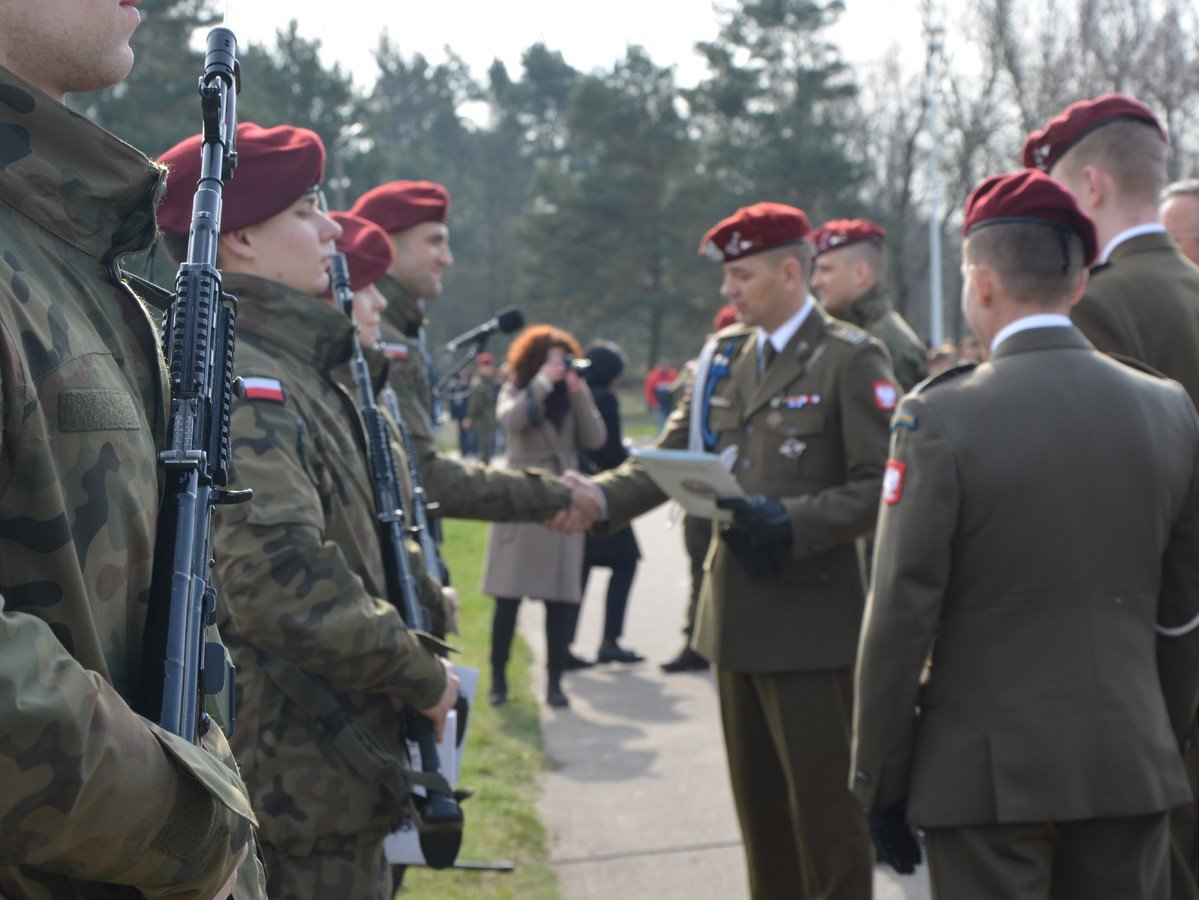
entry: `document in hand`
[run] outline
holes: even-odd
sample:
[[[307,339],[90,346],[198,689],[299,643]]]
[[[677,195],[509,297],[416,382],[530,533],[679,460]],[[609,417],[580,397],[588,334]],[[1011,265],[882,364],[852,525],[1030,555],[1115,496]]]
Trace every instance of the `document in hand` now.
[[[727,467],[722,455],[695,451],[639,449],[631,451],[633,455],[660,488],[683,507],[689,515],[721,521],[732,521],[731,511],[718,509],[715,505],[716,497],[745,496],[743,490]]]

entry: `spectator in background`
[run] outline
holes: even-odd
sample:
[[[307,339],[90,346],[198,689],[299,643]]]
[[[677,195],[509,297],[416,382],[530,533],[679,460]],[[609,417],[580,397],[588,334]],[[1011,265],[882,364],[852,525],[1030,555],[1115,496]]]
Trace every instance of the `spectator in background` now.
[[[476,373],[469,382],[467,401],[467,416],[462,425],[474,434],[474,446],[480,461],[484,465],[488,465],[493,454],[496,420],[495,410],[497,390],[495,380],[495,356],[488,352],[481,352],[475,360]]]
[[[449,401],[450,413],[458,428],[460,455],[464,458],[473,457],[476,453],[475,435],[471,427],[468,412],[469,381],[466,374],[460,373],[452,378],[446,387],[446,396]]]
[[[581,587],[584,594],[590,571],[594,566],[612,570],[607,590],[603,637],[596,657],[599,663],[635,663],[645,660],[641,654],[620,645],[629,594],[641,554],[631,524],[604,537],[586,535]],[[584,373],[595,403],[603,419],[607,434],[606,441],[599,449],[580,452],[583,473],[592,475],[615,468],[629,456],[623,443],[619,404],[615,390],[627,362],[626,356],[618,345],[608,342],[595,342],[587,351],[588,366]],[[580,606],[575,606],[571,632],[571,642],[575,636]]]
[[[533,468],[558,474],[579,467],[578,449],[598,450],[606,441],[606,428],[585,380],[566,362],[565,355],[582,356],[581,348],[572,334],[549,325],[533,325],[514,341],[507,354],[512,377],[501,388],[497,404],[497,418],[508,430],[510,468]],[[563,708],[570,704],[561,687],[577,605],[580,601],[584,543],[583,534],[568,535],[550,532],[534,524],[496,523],[490,532],[482,591],[496,597],[491,644],[492,686],[489,699],[494,706],[507,701],[506,669],[521,599],[528,596],[545,601],[547,650],[547,704]]]
[[[678,376],[677,370],[670,366],[665,357],[659,357],[657,362],[647,375],[644,384],[644,392],[649,409],[654,412],[659,430],[664,424],[675,406],[670,393],[670,386]]]
[[[1182,254],[1193,263],[1199,265],[1199,179],[1189,179],[1173,183],[1166,187],[1162,193],[1159,211],[1162,222]]]
[[[933,377],[953,367],[959,363],[957,348],[952,342],[946,341],[929,350],[928,373],[929,377]]]

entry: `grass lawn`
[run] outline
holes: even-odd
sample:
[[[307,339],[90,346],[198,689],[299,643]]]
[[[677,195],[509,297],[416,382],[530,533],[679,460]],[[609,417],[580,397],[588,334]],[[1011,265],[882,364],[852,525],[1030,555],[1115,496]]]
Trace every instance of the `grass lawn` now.
[[[539,777],[543,762],[538,706],[529,686],[530,651],[518,634],[509,667],[510,703],[496,710],[486,702],[490,681],[488,662],[492,599],[478,592],[487,534],[487,524],[449,519],[445,524],[445,555],[462,603],[460,634],[452,636],[451,642],[460,652],[453,658],[460,664],[481,669],[480,694],[473,708],[460,785],[477,792],[463,804],[467,824],[459,862],[514,861],[517,867],[512,873],[478,872],[454,869],[439,872],[424,868],[408,868],[398,897],[434,897],[446,900],[484,898],[524,898],[550,900],[560,897],[553,870],[548,865],[547,833],[538,816]]]

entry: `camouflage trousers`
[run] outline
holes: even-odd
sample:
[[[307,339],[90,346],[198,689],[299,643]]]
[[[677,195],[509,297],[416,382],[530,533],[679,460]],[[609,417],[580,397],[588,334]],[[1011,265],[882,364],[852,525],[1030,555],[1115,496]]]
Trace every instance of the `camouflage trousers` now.
[[[262,844],[267,870],[267,894],[271,900],[393,900],[393,890],[390,866],[385,860],[382,841],[357,843],[348,841],[341,847],[336,849],[323,848],[305,857],[282,855],[270,844]]]

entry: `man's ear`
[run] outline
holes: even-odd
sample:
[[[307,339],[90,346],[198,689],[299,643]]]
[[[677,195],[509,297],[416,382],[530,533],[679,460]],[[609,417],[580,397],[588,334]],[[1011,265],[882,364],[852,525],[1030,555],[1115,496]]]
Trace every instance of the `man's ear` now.
[[[218,249],[221,254],[228,258],[246,261],[253,260],[256,256],[252,230],[247,228],[230,231],[223,231],[219,237]]]
[[[1095,166],[1087,165],[1082,168],[1082,188],[1086,195],[1083,199],[1088,204],[1087,208],[1095,209],[1099,208],[1110,193],[1109,178],[1105,171]]]
[[[975,264],[968,269],[967,276],[972,280],[980,309],[990,311],[994,304],[998,285],[994,271],[987,266]]]
[[[784,288],[790,292],[798,288],[806,288],[807,284],[802,264],[796,257],[789,255],[784,255],[780,263]]]

